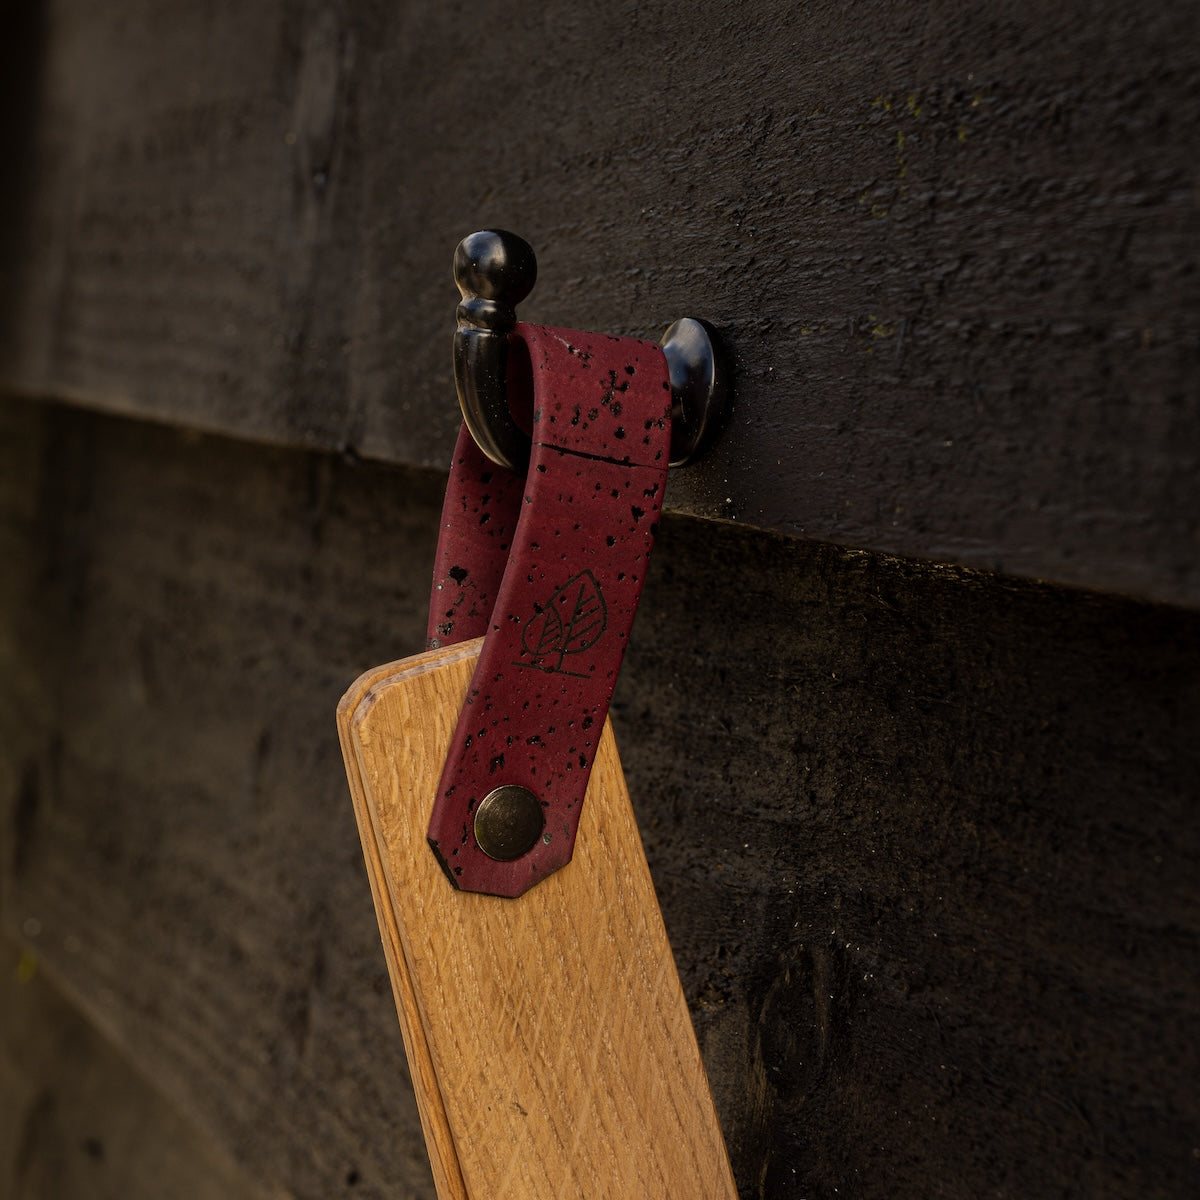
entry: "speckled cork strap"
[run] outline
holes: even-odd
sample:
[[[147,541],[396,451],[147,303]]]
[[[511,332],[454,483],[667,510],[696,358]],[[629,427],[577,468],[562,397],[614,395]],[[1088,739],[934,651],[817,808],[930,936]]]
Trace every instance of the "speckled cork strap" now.
[[[452,882],[464,890],[514,897],[570,860],[584,794],[642,588],[665,488],[670,438],[671,394],[665,358],[656,343],[521,324],[514,331],[528,349],[533,385],[533,451],[513,543],[480,659],[452,740],[429,827],[429,840]],[[491,790],[512,783],[536,795],[546,816],[543,836],[525,856],[507,863],[490,858],[476,845],[472,823],[475,807]],[[454,619],[450,640],[468,636]]]

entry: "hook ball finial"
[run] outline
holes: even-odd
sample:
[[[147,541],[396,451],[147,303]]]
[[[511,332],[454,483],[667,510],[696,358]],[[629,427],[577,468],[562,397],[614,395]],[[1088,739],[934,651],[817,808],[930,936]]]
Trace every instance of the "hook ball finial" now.
[[[483,453],[498,465],[520,472],[528,461],[529,437],[515,423],[507,402],[507,358],[508,336],[516,324],[516,305],[528,295],[536,280],[536,259],[531,246],[515,234],[499,230],[485,230],[471,234],[460,243],[454,253],[454,278],[463,298],[456,310],[457,327],[454,339],[454,359],[456,383],[464,420]]]
[[[529,294],[536,280],[537,268],[535,255],[531,246],[517,235],[503,230],[484,230],[469,235],[460,242],[454,254],[454,279],[464,299],[477,298],[499,302],[513,308]]]

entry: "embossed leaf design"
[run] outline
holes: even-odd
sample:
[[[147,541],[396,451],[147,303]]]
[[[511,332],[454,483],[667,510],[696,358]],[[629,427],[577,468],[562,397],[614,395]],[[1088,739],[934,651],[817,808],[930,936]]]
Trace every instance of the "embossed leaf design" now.
[[[535,660],[557,655],[557,666],[549,669],[561,670],[564,657],[587,651],[598,642],[607,626],[607,610],[600,585],[589,570],[584,570],[571,578],[556,591],[542,610],[527,622],[522,631],[523,647]]]
[[[526,623],[522,635],[523,648],[536,659],[554,652],[563,642],[563,624],[556,607],[552,603]]]

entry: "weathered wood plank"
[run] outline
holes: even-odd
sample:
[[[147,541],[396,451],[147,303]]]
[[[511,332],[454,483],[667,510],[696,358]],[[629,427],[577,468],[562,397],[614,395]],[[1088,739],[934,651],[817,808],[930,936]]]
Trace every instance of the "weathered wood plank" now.
[[[1200,270],[1193,132],[1200,120],[1197,7],[1128,1],[857,6],[601,4],[507,4],[502,23],[457,2],[325,6],[280,0],[195,9],[167,0],[108,6],[60,0],[47,8],[41,55],[18,48],[35,135],[12,134],[27,183],[3,234],[7,320],[0,329],[0,379],[9,387],[241,434],[427,466],[447,463],[455,424],[447,347],[453,306],[449,254],[464,232],[492,223],[518,229],[538,247],[543,277],[525,315],[561,324],[651,335],[685,312],[716,321],[734,349],[737,410],[711,459],[678,477],[668,500],[676,509],[823,540],[1195,604],[1200,598],[1194,515],[1200,505]]]
[[[822,547],[676,517],[665,520],[613,715],[657,889],[743,1195],[1191,1197],[1200,1147],[1200,825],[1200,616],[1179,610]],[[0,574],[0,804],[6,816],[5,922],[41,922],[31,946],[132,1059],[259,1178],[300,1196],[432,1196],[333,727],[332,704],[361,667],[418,648],[439,502],[437,477],[207,439],[59,409],[15,406],[2,410],[0,520],[7,570]]]
[[[265,1200],[267,1193],[235,1169],[222,1149],[190,1124],[80,1015],[39,968],[37,958],[5,937],[0,937],[0,1193],[11,1200],[50,1200],[56,1196],[78,1200],[161,1200],[165,1197],[188,1197],[197,1200]]]
[[[10,414],[0,440],[8,564],[1,638],[5,922],[12,932],[37,926],[28,943],[65,981],[93,1021],[263,1184],[299,1197],[433,1195],[333,727],[336,697],[368,657],[421,624],[433,486],[419,478],[407,509],[335,518],[343,500],[328,491],[333,464],[318,458],[267,455],[250,447],[129,428],[134,440],[118,449],[122,426],[78,419],[14,422]],[[365,587],[382,613],[394,608],[397,628],[369,630],[345,600]],[[337,569],[320,566],[331,541]]]

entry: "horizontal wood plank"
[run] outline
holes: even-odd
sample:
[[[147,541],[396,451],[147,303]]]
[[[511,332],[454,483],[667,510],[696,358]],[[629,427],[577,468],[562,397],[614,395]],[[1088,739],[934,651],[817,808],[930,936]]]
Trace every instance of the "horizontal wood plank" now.
[[[160,1200],[164,1197],[188,1197],[194,1200],[268,1200],[270,1194],[233,1166],[224,1148],[180,1114],[114,1045],[90,1024],[53,983],[34,952],[0,935],[0,1194],[15,1200],[68,1197],[72,1200]],[[25,937],[36,939],[41,933],[30,926]]]
[[[347,526],[328,487],[335,464],[305,455],[267,455],[252,447],[79,418],[14,424],[3,425],[0,485],[8,550],[0,655],[5,685],[0,691],[0,811],[4,812],[3,920],[79,999],[86,1013],[165,1094],[270,1191],[298,1197],[434,1197],[333,725],[337,697],[366,661],[422,625],[432,488],[385,512],[359,508]],[[371,594],[393,622],[373,629],[336,598]],[[371,562],[384,569],[373,585],[360,575]],[[341,565],[331,573],[319,563],[330,552]]]
[[[626,774],[737,1178],[744,1195],[1190,1197],[1195,1191],[1200,1063],[1200,831],[1195,820],[1200,762],[1200,618],[1180,610],[804,543],[674,516],[666,518],[612,713]],[[301,1198],[433,1196],[334,728],[336,698],[364,667],[419,649],[440,497],[433,473],[367,467],[43,406],[0,408],[0,793],[3,919],[156,1086],[260,1182]]]
[[[1190,604],[1200,601],[1196,514],[1200,504],[1200,229],[1192,135],[1200,119],[1197,8],[1117,0],[961,5],[720,4],[507,4],[501,23],[462,3],[322,6],[273,0],[196,9],[168,0],[110,6],[58,0],[11,41],[9,158],[23,183],[7,188],[1,246],[0,381],[11,389],[253,437],[422,466],[447,464],[456,423],[448,346],[455,301],[448,264],[458,238],[487,224],[515,228],[537,247],[542,276],[524,315],[556,324],[651,336],[685,313],[714,321],[732,351],[736,408],[713,455],[674,478],[667,503],[676,510],[811,538]]]

